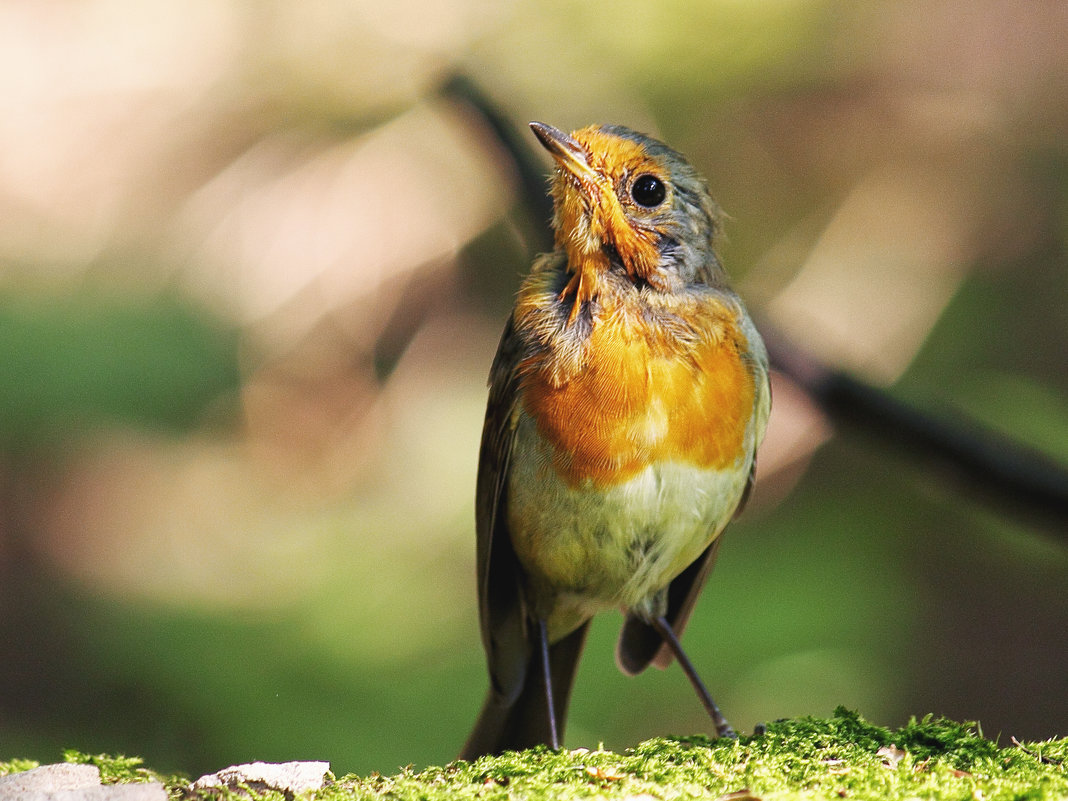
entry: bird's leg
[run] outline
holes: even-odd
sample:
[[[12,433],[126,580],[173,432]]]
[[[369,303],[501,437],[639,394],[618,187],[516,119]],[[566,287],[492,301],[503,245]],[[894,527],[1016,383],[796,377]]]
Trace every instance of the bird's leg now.
[[[560,749],[553,691],[550,669],[549,646],[546,622],[543,618],[538,623],[539,644],[546,695],[550,734],[550,747],[554,750]]]
[[[667,645],[681,666],[702,703],[712,720],[716,730],[717,737],[726,737],[733,738],[737,736],[733,729],[719,710],[682,647],[671,626],[664,616],[659,616],[652,619],[651,624]]]

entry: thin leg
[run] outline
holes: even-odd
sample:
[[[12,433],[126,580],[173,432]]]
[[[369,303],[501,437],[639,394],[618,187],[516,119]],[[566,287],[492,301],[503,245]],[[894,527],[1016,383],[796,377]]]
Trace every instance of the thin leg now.
[[[553,750],[559,750],[560,748],[550,668],[549,647],[546,624],[544,620],[538,620],[539,643],[545,686],[551,741],[550,745]]]
[[[717,737],[728,737],[733,738],[737,736],[733,729],[724,717],[710,695],[682,647],[671,626],[664,616],[652,619],[651,623],[672,652],[687,676],[703,705],[714,723]]]

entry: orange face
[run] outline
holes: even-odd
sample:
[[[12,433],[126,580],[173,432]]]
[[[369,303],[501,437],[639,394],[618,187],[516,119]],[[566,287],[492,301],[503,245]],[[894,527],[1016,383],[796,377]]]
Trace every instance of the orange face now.
[[[554,196],[557,206],[557,243],[576,261],[602,257],[606,245],[615,249],[630,275],[647,280],[654,279],[659,256],[656,246],[656,231],[648,210],[640,206],[633,198],[630,191],[636,179],[649,177],[658,180],[666,190],[668,186],[665,166],[654,160],[640,143],[608,134],[596,126],[575,131],[572,137],[587,153],[585,161],[566,161],[554,186]]]
[[[698,177],[679,156],[662,145],[621,129],[599,126],[584,127],[570,135],[539,122],[531,126],[559,165],[552,185],[555,213],[556,246],[567,254],[571,278],[560,298],[574,297],[571,322],[580,307],[594,296],[596,281],[617,263],[633,281],[646,283],[661,290],[669,290],[677,277],[665,269],[664,249],[677,245],[680,239],[695,240],[694,250],[709,249],[716,229],[716,213]]]

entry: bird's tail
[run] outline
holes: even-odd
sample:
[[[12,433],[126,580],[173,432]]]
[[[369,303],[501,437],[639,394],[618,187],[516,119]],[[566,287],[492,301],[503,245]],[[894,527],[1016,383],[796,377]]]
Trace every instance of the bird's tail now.
[[[551,744],[551,729],[544,675],[540,649],[533,648],[529,657],[523,687],[511,702],[491,687],[475,725],[458,758],[469,761],[486,754],[496,754],[509,750],[520,750],[540,744]],[[589,621],[549,648],[549,666],[558,736],[563,738],[569,699],[579,659],[585,642]]]

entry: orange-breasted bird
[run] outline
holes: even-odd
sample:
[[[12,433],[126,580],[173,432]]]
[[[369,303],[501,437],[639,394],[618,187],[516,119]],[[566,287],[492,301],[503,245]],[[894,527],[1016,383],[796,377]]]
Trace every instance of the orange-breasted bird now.
[[[743,504],[752,485],[756,450],[764,434],[770,406],[766,348],[738,296],[731,290],[715,250],[720,214],[702,179],[681,155],[658,141],[621,126],[590,126],[569,134],[536,121],[530,127],[557,164],[551,183],[555,251],[538,257],[522,285],[493,362],[477,482],[477,575],[481,631],[490,677],[489,694],[460,758],[544,744],[559,748],[575,672],[591,617],[616,607],[626,615],[616,654],[619,668],[628,675],[678,659],[722,737],[733,734],[678,642],[714,561],[720,533]]]

